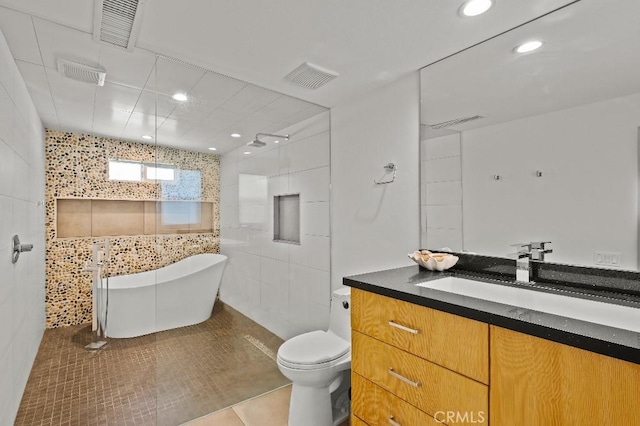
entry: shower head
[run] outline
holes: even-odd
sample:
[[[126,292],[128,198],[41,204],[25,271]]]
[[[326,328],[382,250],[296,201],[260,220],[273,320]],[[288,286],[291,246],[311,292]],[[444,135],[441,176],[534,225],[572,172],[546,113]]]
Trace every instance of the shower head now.
[[[266,142],[263,141],[259,139],[260,135],[269,137],[285,139],[286,140],[290,139],[288,134],[284,135],[271,134],[263,133],[257,133],[255,139],[247,144],[247,146],[256,147],[260,148],[266,146]]]
[[[260,140],[256,137],[254,140],[248,143],[247,142],[247,146],[260,148],[266,146],[266,142],[264,142]]]

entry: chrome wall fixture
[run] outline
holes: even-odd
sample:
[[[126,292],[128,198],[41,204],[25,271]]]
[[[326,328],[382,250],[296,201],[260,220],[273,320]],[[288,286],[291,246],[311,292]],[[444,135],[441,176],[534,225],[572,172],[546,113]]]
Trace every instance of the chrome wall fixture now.
[[[289,134],[283,135],[272,134],[266,133],[257,133],[255,139],[247,144],[247,146],[256,147],[262,147],[266,146],[266,142],[263,141],[258,137],[263,136],[288,140],[290,136]]]
[[[389,180],[383,181],[382,178],[379,180],[375,180],[374,178],[374,183],[378,185],[381,185],[391,183],[395,181],[396,174],[397,170],[397,166],[393,163],[389,163],[383,167],[385,171],[385,175],[390,173],[393,172],[392,178]],[[384,174],[383,177],[384,179]]]
[[[33,248],[33,244],[21,244],[20,240],[18,235],[14,235],[12,240],[13,242],[12,261],[15,265],[19,258],[21,252],[30,252]]]

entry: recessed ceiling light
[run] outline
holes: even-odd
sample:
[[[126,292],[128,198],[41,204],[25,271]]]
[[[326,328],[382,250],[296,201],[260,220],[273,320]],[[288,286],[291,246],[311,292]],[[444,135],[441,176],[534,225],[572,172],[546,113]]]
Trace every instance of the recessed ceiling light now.
[[[149,135],[143,135],[142,138],[148,140],[154,139],[153,138],[153,136]]]
[[[462,5],[460,9],[460,13],[464,16],[469,17],[477,16],[486,12],[493,6],[495,0],[469,0]]]
[[[279,140],[275,140],[274,143],[277,144],[279,143]]]
[[[209,147],[208,150],[215,151],[218,149],[214,147]]]
[[[520,53],[527,53],[535,50],[541,47],[543,43],[541,41],[537,40],[533,40],[524,43],[520,45],[515,48],[515,52]]]
[[[230,136],[234,138],[238,138],[241,137],[241,134],[236,133],[232,133]]]
[[[244,154],[247,155],[252,153],[249,151],[245,151]]]
[[[177,92],[172,95],[172,99],[183,102],[188,100],[188,98],[186,94],[181,92]]]

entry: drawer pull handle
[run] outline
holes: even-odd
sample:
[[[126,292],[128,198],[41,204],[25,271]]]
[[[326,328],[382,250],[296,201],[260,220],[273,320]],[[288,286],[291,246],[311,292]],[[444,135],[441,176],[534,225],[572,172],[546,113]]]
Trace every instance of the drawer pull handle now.
[[[394,377],[414,387],[418,387],[422,385],[420,384],[422,383],[413,381],[397,373],[392,369],[394,368],[390,368],[388,371],[389,374]]]
[[[401,424],[395,421],[393,416],[390,416],[388,419],[388,423],[393,426],[401,426]]]
[[[413,334],[418,334],[419,332],[419,330],[410,328],[403,325],[397,323],[391,320],[389,322],[388,320],[388,325]]]

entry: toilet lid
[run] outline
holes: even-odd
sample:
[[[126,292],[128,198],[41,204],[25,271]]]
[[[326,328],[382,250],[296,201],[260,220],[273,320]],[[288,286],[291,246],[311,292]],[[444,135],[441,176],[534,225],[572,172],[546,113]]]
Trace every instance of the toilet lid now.
[[[329,332],[321,331],[314,331],[294,337],[283,344],[278,351],[278,358],[288,363],[302,365],[309,365],[325,363],[338,359],[350,351],[350,343]]]

